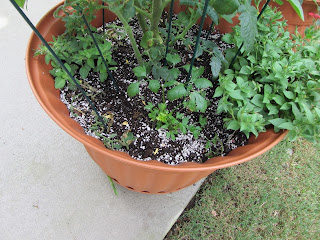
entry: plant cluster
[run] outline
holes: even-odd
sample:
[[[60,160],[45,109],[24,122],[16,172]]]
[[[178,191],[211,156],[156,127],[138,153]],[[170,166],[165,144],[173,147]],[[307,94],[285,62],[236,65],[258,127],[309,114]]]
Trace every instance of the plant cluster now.
[[[98,73],[102,82],[108,78],[107,70],[82,20],[82,15],[86,16],[89,22],[93,19],[96,11],[103,8],[112,11],[122,23],[121,31],[111,24],[108,35],[92,27],[91,28],[108,65],[115,66],[110,70],[116,70],[116,64],[111,58],[112,45],[108,38],[117,38],[127,34],[137,61],[133,70],[136,80],[128,86],[127,95],[132,98],[140,95],[141,84],[147,84],[151,92],[162,95],[162,102],[156,103],[149,102],[144,105],[149,114],[149,118],[154,121],[157,128],[163,128],[168,130],[167,136],[174,140],[178,133],[191,132],[197,139],[206,123],[205,113],[212,99],[208,99],[208,91],[213,91],[213,80],[217,79],[219,86],[215,91],[214,97],[220,97],[218,113],[226,112],[230,115],[226,120],[226,128],[243,131],[248,137],[250,133],[257,135],[272,124],[276,131],[283,129],[290,130],[289,139],[295,139],[297,135],[302,135],[311,141],[319,137],[320,128],[319,59],[319,30],[310,28],[307,41],[298,36],[291,36],[284,28],[286,23],[281,19],[282,15],[267,8],[260,21],[257,21],[258,8],[252,6],[250,0],[210,0],[206,6],[206,0],[180,0],[180,4],[187,9],[177,14],[176,19],[171,23],[175,27],[169,36],[168,31],[171,20],[166,23],[162,21],[163,13],[171,0],[108,0],[102,1],[68,0],[57,10],[56,16],[61,18],[60,10],[66,14],[62,18],[66,25],[66,33],[53,39],[52,47],[72,74],[79,73],[78,81],[83,84],[90,71]],[[240,14],[240,25],[235,27],[233,33],[224,36],[224,41],[236,47],[223,53],[215,43],[203,39],[197,42],[186,37],[187,33],[201,17],[205,9],[207,16],[217,25],[221,16],[229,21],[236,13]],[[183,42],[187,48],[196,49],[195,59],[204,54],[209,55],[212,75],[212,79],[203,77],[204,68],[181,63],[181,59],[174,47],[178,40]],[[55,62],[45,48],[41,47],[37,54],[46,54],[45,61],[55,67],[50,72],[55,78],[55,88],[63,88],[66,83],[67,76]],[[111,146],[128,146],[134,137],[128,134],[113,142],[114,136],[109,136],[105,143]],[[137,17],[143,35],[139,40],[135,38],[129,21]],[[190,124],[190,118],[183,113],[192,111],[202,113],[197,122]],[[296,1],[288,0],[299,14],[303,18],[302,6]],[[235,60],[231,68],[229,66],[238,50],[242,53]],[[208,150],[218,140],[210,139],[207,145]],[[169,108],[168,102],[178,104],[173,108]],[[257,7],[262,2],[256,1]]]
[[[320,132],[320,47],[319,43],[320,33],[317,28],[311,28],[306,31],[308,39],[304,39],[299,35],[291,35],[285,29],[286,23],[280,20],[283,16],[279,13],[267,8],[262,19],[258,23],[258,32],[255,42],[251,51],[244,50],[236,60],[232,69],[228,69],[218,78],[219,86],[215,92],[215,97],[221,97],[218,108],[218,112],[228,112],[230,117],[226,119],[227,127],[234,130],[240,130],[247,134],[252,133],[256,135],[260,132],[265,131],[266,126],[273,125],[276,131],[283,129],[290,130],[289,137],[293,141],[299,134],[311,141],[319,140]],[[233,33],[227,34],[223,38],[226,42],[235,44],[235,48],[227,50],[226,56],[234,56],[234,52],[238,50],[241,44],[240,27],[236,26]]]

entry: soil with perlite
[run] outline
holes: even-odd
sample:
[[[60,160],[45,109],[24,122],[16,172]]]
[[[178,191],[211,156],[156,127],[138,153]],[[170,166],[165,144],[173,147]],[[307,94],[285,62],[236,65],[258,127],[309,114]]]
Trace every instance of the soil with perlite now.
[[[135,136],[135,140],[129,145],[129,149],[123,146],[120,150],[126,152],[135,159],[142,160],[157,160],[167,164],[174,165],[184,162],[205,162],[209,157],[226,155],[233,149],[246,144],[247,140],[246,136],[238,131],[224,129],[224,114],[216,114],[219,99],[213,97],[217,82],[212,77],[210,67],[210,57],[204,54],[194,62],[196,67],[202,66],[206,68],[203,76],[213,82],[214,87],[206,92],[207,98],[211,101],[205,113],[192,112],[185,109],[179,109],[179,112],[190,118],[189,124],[199,121],[200,115],[207,118],[207,125],[203,127],[200,136],[196,139],[191,132],[177,135],[175,141],[167,137],[165,129],[156,129],[156,123],[148,118],[149,113],[144,107],[149,101],[155,106],[163,101],[161,88],[157,94],[150,91],[147,85],[140,85],[140,94],[132,98],[127,96],[127,88],[130,83],[137,81],[132,70],[137,64],[129,39],[113,39],[113,60],[117,62],[117,69],[112,71],[117,87],[112,82],[109,77],[104,83],[99,80],[99,74],[91,72],[88,77],[82,85],[92,100],[101,115],[108,119],[108,130],[100,129],[99,134],[94,126],[97,119],[87,101],[81,96],[80,91],[66,87],[60,92],[61,99],[67,106],[70,112],[70,116],[77,121],[88,135],[102,140],[106,137],[117,134],[113,139],[120,139],[122,135],[130,132]],[[194,49],[187,48],[180,42],[176,42],[175,48],[183,61],[175,67],[179,67],[190,63]],[[222,50],[230,47],[221,40],[222,35],[213,30],[208,39],[215,42]],[[173,110],[182,103],[183,99],[171,102],[166,101],[169,110]],[[177,81],[186,82],[187,72],[182,69]],[[187,37],[195,39],[198,28],[193,28],[189,32]],[[206,148],[207,141],[215,138],[214,145],[210,150]],[[137,40],[142,37],[137,25],[135,32]],[[205,29],[201,35],[206,36]]]

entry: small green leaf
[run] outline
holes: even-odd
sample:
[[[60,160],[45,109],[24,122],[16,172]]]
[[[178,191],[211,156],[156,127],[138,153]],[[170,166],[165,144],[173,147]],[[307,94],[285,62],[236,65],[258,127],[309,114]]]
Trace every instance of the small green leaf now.
[[[238,0],[217,0],[213,2],[210,5],[214,8],[217,13],[221,15],[226,14],[231,14],[235,12],[238,8],[239,7],[239,3]]]
[[[129,97],[133,97],[137,95],[139,92],[139,82],[133,82],[135,83],[131,83],[128,87],[127,92]]]
[[[255,95],[252,99],[251,102],[255,105],[262,108],[264,107],[263,100],[263,96],[260,94]]]
[[[314,117],[308,106],[305,104],[303,103],[301,104],[306,114],[306,116],[308,120],[310,123],[314,123]]]
[[[175,55],[168,53],[166,59],[166,60],[174,65],[175,65],[180,62],[181,62],[181,59],[178,54],[173,54]]]
[[[152,92],[157,93],[159,91],[160,85],[159,81],[157,80],[150,80],[149,83],[149,87]]]
[[[213,85],[211,81],[205,78],[200,78],[196,79],[195,81],[193,81],[196,87],[200,89],[204,89],[206,88],[213,87]]]
[[[24,8],[24,7],[26,0],[15,0],[16,4],[17,3],[19,7]]]
[[[196,109],[204,113],[205,112],[207,108],[207,104],[208,104],[206,99],[201,95],[197,92],[192,92],[190,95],[190,101],[194,103],[195,103],[196,107]]]
[[[90,58],[90,59],[87,60],[87,64],[92,68],[94,68],[95,67],[94,60]]]
[[[140,66],[133,68],[133,71],[135,75],[135,76],[140,77],[145,77],[147,76],[146,67],[144,66]]]
[[[153,44],[153,33],[152,31],[149,31],[145,32],[142,38],[140,43],[141,47],[144,47],[142,48],[146,49],[152,46]]]
[[[290,91],[283,91],[284,95],[289,99],[294,99],[295,97],[295,95]]]
[[[221,87],[217,87],[214,94],[213,98],[219,97],[222,96],[223,92],[223,89]]]
[[[285,102],[285,98],[283,96],[279,95],[275,95],[272,99],[279,105],[283,105]]]
[[[239,130],[240,129],[240,125],[238,121],[234,120],[230,121],[227,125],[227,129],[235,130]]]
[[[45,61],[47,65],[50,63],[51,59],[51,54],[46,54],[45,57]]]
[[[187,90],[185,88],[184,84],[180,84],[176,86],[171,89],[167,92],[167,96],[170,101],[173,101],[178,99],[184,96],[186,96],[187,92]]]
[[[211,67],[211,71],[214,78],[217,78],[219,75],[221,68],[222,64],[221,63],[221,59],[217,57],[213,56],[211,59],[210,65]]]
[[[243,96],[242,95],[240,90],[235,90],[230,92],[229,93],[229,94],[232,98],[240,100],[244,100]]]
[[[80,68],[79,73],[82,78],[82,79],[86,79],[88,77],[89,71],[85,66],[84,66]]]
[[[56,77],[55,80],[55,88],[58,89],[63,88],[65,86],[66,82],[66,80],[62,78],[58,77]]]
[[[293,126],[292,122],[286,122],[281,124],[277,127],[281,129],[294,130],[294,124]]]
[[[276,127],[279,128],[280,125],[287,122],[285,119],[277,118],[276,119],[272,119],[268,121]]]

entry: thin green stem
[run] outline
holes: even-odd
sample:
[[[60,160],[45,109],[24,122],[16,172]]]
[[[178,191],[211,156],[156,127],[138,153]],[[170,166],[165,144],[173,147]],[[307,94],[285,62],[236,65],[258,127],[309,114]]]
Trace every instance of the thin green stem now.
[[[163,41],[159,33],[159,23],[162,15],[163,9],[162,0],[153,0],[152,3],[152,7],[151,26],[151,30],[153,33],[155,40],[155,45],[158,45],[162,43]]]
[[[115,13],[123,24],[124,26],[125,31],[127,34],[129,38],[133,49],[137,60],[139,65],[143,65],[143,60],[140,52],[138,48],[138,45],[135,39],[132,29],[127,21],[122,15],[119,11],[115,11],[114,13]]]
[[[137,16],[139,24],[144,34],[148,29],[148,26],[144,17],[145,17],[144,13],[146,13],[146,12],[142,10],[140,5],[138,1],[135,0],[135,7],[137,12]],[[143,12],[139,12],[137,9],[141,10]]]
[[[179,40],[183,38],[184,38],[184,37],[192,26],[196,23],[199,17],[200,16],[195,16],[189,23],[187,27],[185,27],[183,31],[170,43],[170,46],[172,46]]]
[[[140,6],[135,5],[135,8],[138,14],[140,14],[149,19],[151,19],[151,14],[150,14],[147,12],[143,10],[142,10]]]

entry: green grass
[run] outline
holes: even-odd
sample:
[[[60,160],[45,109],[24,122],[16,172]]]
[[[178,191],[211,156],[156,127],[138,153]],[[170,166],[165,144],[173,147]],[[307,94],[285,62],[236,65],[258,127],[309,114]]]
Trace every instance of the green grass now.
[[[229,168],[220,170],[212,174],[196,195],[194,206],[182,214],[167,236],[167,240],[176,239],[195,240],[210,239],[294,239],[320,239],[320,145],[314,145],[303,140],[292,142],[283,141],[274,148],[260,157],[243,164]]]

